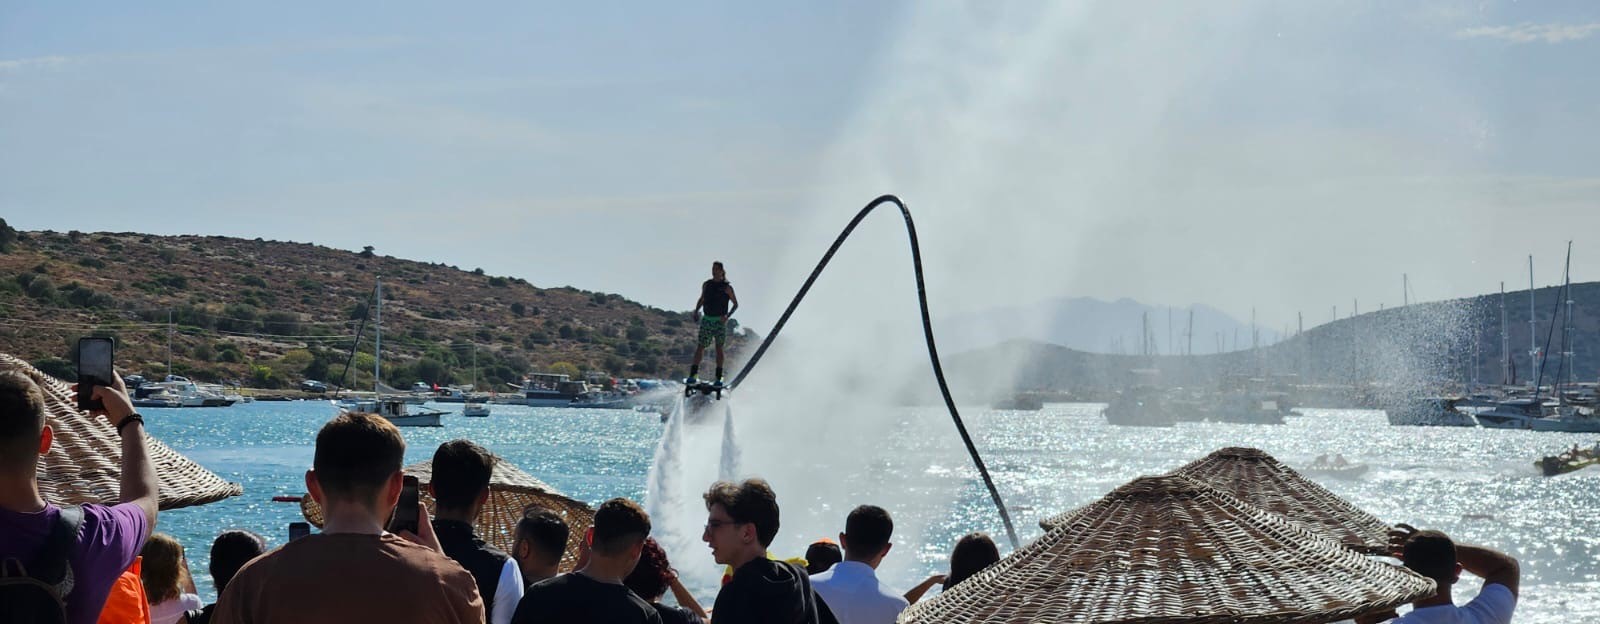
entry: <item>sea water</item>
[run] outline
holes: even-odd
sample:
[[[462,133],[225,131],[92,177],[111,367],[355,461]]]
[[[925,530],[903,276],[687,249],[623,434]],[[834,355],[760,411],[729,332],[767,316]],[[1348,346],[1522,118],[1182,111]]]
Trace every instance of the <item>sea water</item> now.
[[[1337,453],[1371,467],[1359,479],[1317,479],[1328,489],[1386,521],[1440,529],[1459,540],[1504,549],[1520,559],[1523,576],[1518,623],[1600,621],[1600,468],[1550,478],[1539,475],[1531,462],[1573,444],[1593,444],[1600,436],[1461,428],[1388,427],[1381,412],[1310,410],[1280,426],[1183,423],[1173,428],[1128,428],[1106,425],[1096,404],[1053,404],[1035,412],[971,410],[964,415],[1025,543],[1040,534],[1037,519],[1089,503],[1137,475],[1163,473],[1224,446],[1257,446],[1293,466],[1306,466],[1316,455]],[[439,442],[470,438],[570,496],[594,504],[617,495],[647,502],[657,514],[657,533],[676,536],[669,553],[695,593],[709,606],[721,571],[697,537],[705,515],[698,493],[719,474],[732,447],[674,442],[680,463],[698,467],[707,483],[675,483],[672,501],[650,501],[651,472],[665,427],[656,415],[623,410],[585,410],[495,405],[490,418],[445,417],[443,428],[405,428],[407,463],[428,459]],[[175,535],[185,546],[200,593],[208,602],[216,597],[206,570],[210,540],[221,530],[240,527],[261,533],[274,547],[286,539],[288,523],[302,520],[297,504],[271,502],[272,496],[304,494],[303,474],[312,462],[314,433],[335,411],[324,402],[260,402],[219,409],[147,410],[150,433],[245,490],[243,495],[213,504],[162,513],[159,530]],[[896,434],[871,445],[880,456],[861,474],[830,474],[823,465],[814,478],[834,482],[862,504],[893,497],[897,526],[920,527],[920,535],[899,535],[880,572],[891,586],[904,589],[947,566],[948,552],[960,535],[977,530],[989,532],[1009,552],[998,516],[952,425],[931,417],[929,408],[887,409],[882,416],[901,425]],[[806,543],[841,531],[846,509],[813,509],[778,490],[786,522],[772,551],[784,557],[802,554]],[[1459,594],[1475,594],[1479,581],[1464,575]],[[721,420],[701,426],[731,431],[732,424]]]

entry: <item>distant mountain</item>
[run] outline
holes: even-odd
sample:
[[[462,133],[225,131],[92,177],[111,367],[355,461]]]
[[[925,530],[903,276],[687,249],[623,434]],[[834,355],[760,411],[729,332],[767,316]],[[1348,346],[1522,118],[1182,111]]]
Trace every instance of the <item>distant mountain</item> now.
[[[938,320],[936,327],[940,342],[955,350],[977,349],[1015,340],[1043,342],[1091,353],[1139,355],[1145,352],[1140,339],[1147,314],[1151,352],[1159,354],[1205,354],[1252,348],[1252,329],[1249,321],[1240,321],[1217,309],[1201,304],[1183,308],[1149,305],[1125,298],[1110,302],[1084,297],[1054,299],[1016,306],[1000,307],[975,313]],[[1260,327],[1257,343],[1265,346],[1278,340],[1279,332]],[[1192,344],[1186,337],[1191,309],[1193,313]]]
[[[1101,397],[1129,383],[1131,369],[1159,369],[1161,383],[1174,386],[1211,387],[1229,377],[1293,376],[1304,383],[1376,388],[1375,393],[1405,396],[1419,392],[1458,391],[1468,382],[1495,384],[1510,380],[1523,385],[1537,377],[1546,386],[1559,378],[1593,383],[1600,374],[1600,282],[1574,283],[1567,299],[1572,301],[1571,346],[1563,349],[1558,287],[1534,290],[1535,326],[1529,327],[1528,291],[1506,293],[1503,323],[1499,293],[1381,310],[1317,326],[1269,346],[1219,354],[1203,354],[1197,344],[1193,357],[1103,354],[1032,339],[1018,339],[964,352],[953,352],[945,368],[969,387],[996,392],[1027,391],[1063,391]],[[1542,354],[1537,367],[1529,355],[1533,342]],[[1571,352],[1570,368],[1563,363],[1563,350]],[[1502,349],[1502,324],[1509,353]]]

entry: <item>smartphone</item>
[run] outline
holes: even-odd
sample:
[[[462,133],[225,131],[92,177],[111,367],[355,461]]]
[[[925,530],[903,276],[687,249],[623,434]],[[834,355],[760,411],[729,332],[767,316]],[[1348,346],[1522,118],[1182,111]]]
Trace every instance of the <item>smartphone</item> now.
[[[417,535],[419,529],[418,525],[420,512],[419,487],[418,478],[406,474],[403,478],[402,491],[387,530],[393,533],[399,533],[405,530]]]
[[[95,386],[114,386],[115,373],[113,369],[114,343],[110,337],[84,337],[79,339],[77,346],[77,376],[78,388],[77,405],[79,409],[95,411],[103,409],[102,402],[91,398]]]
[[[310,534],[310,526],[308,522],[290,522],[288,529],[288,541],[293,542]]]

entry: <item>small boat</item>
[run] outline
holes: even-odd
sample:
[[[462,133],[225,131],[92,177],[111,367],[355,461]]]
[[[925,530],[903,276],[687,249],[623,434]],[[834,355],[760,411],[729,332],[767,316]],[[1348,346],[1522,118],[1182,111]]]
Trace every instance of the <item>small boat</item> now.
[[[1358,478],[1368,471],[1368,465],[1360,462],[1349,462],[1341,455],[1336,455],[1332,461],[1328,460],[1326,455],[1318,457],[1313,464],[1300,470],[1301,473],[1310,476],[1321,476],[1333,478],[1348,479]]]
[[[1206,420],[1213,422],[1245,424],[1258,424],[1281,425],[1285,423],[1285,411],[1276,393],[1267,393],[1259,394],[1239,392],[1221,395],[1212,408],[1207,411]]]
[[[616,392],[594,391],[587,391],[573,399],[565,406],[573,408],[604,409],[631,409],[634,404],[628,395]]]
[[[463,404],[462,416],[467,417],[486,417],[490,415],[490,408],[488,403],[484,401],[470,401]]]
[[[1591,466],[1600,465],[1600,442],[1593,447],[1585,449],[1575,447],[1571,450],[1552,456],[1546,456],[1534,462],[1534,466],[1539,469],[1546,476],[1555,476],[1572,472]]]
[[[1134,386],[1126,389],[1111,400],[1102,413],[1108,424],[1123,426],[1168,427],[1175,426],[1176,421],[1166,406],[1160,390],[1149,386]]]
[[[442,427],[441,416],[448,412],[423,408],[416,412],[411,412],[409,403],[397,399],[385,398],[376,400],[372,399],[334,402],[334,404],[340,412],[364,412],[376,414],[385,418],[398,427]]]
[[[1475,416],[1480,425],[1486,428],[1532,430],[1534,421],[1541,419],[1545,414],[1546,406],[1541,398],[1517,398],[1499,402],[1487,410],[1478,412]]]

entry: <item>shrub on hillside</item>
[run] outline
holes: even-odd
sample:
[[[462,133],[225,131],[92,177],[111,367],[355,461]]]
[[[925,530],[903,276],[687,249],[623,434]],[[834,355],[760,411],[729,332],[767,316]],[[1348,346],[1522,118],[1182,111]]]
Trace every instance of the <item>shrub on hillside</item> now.
[[[42,372],[53,377],[71,382],[76,382],[76,370],[72,362],[62,358],[46,357],[30,363]]]

